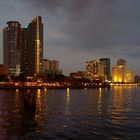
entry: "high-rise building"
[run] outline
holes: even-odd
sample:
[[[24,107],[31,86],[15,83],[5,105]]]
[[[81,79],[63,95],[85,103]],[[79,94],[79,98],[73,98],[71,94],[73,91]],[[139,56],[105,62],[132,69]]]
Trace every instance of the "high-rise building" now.
[[[29,47],[29,33],[27,32],[29,32],[27,27],[26,25],[23,29],[22,27],[22,40],[21,44],[22,42],[21,55],[22,59],[21,60],[21,73],[25,76],[31,75],[31,73],[29,67],[29,63],[30,59],[29,58],[30,54]]]
[[[43,59],[43,73],[49,73],[50,69],[50,60],[46,59]]]
[[[28,27],[29,33],[29,49],[28,51],[30,52],[29,59],[29,69],[31,73],[31,75],[37,75],[43,72],[43,27],[42,18],[39,16],[38,16],[34,19],[33,19],[31,23],[30,22]]]
[[[93,61],[87,61],[86,64],[86,73],[85,71],[86,75],[86,79],[87,78],[92,81],[94,79],[93,76],[94,67],[93,66]]]
[[[33,19],[29,25],[22,28],[20,23],[16,21],[11,21],[7,22],[8,26],[9,27],[4,28],[3,33],[3,63],[8,66],[11,74],[18,75],[21,73],[26,76],[32,76],[40,74],[43,72],[43,29],[42,18],[39,16],[37,16],[37,17]]]
[[[59,62],[56,60],[51,60],[50,63],[50,70],[53,72],[57,71],[58,69],[59,71]]]
[[[105,80],[110,80],[110,59],[108,58],[101,58],[100,61],[103,62],[105,67],[104,72]]]
[[[112,81],[115,82],[134,82],[134,75],[133,71],[127,69],[126,62],[126,60],[120,59],[118,60],[117,61],[117,66],[112,67]]]
[[[105,79],[105,64],[101,61],[97,61],[97,79],[101,80],[102,81],[106,80]]]
[[[103,62],[95,60],[91,60],[93,61],[87,61],[86,64],[86,77],[90,80],[102,80],[103,81],[104,80],[105,66]]]
[[[62,70],[59,69],[59,61],[55,60],[44,59],[43,62],[43,73],[50,74],[62,74]]]
[[[122,59],[118,59],[120,60],[117,60],[117,66],[125,66],[126,68],[126,60]]]
[[[125,77],[126,72],[126,68],[125,67],[120,65],[121,66],[116,66],[112,67],[112,80],[115,82],[126,82],[126,75]]]
[[[126,73],[126,82],[134,82],[134,72],[130,70],[127,70]]]
[[[7,66],[8,66],[10,73],[11,74],[15,75],[19,75],[20,73],[21,56],[21,24],[19,22],[15,21],[9,21],[7,22],[8,26],[9,27],[4,28],[3,33],[3,64]]]

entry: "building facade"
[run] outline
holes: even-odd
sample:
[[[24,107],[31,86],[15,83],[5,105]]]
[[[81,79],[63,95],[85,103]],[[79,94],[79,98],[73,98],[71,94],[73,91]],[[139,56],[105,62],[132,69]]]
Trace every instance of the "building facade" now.
[[[8,76],[9,75],[9,71],[8,66],[3,66],[5,65],[0,64],[0,75],[4,75]]]
[[[127,70],[126,73],[126,82],[134,82],[134,72],[130,70]]]
[[[37,75],[42,73],[43,71],[43,27],[42,18],[39,16],[38,15],[35,19],[34,18],[30,24],[29,22],[28,31],[29,39],[28,43],[29,47],[28,51],[30,52],[29,59],[28,65],[29,65],[30,74],[33,75]]]
[[[27,26],[26,28],[22,28],[22,40],[21,44],[22,42],[21,55],[22,59],[21,60],[21,73],[25,76],[32,74],[31,73],[29,67],[29,61],[30,61],[29,57],[30,53],[29,48],[29,42],[28,44],[29,40],[29,35],[28,31],[29,33]]]
[[[43,62],[43,73],[50,74],[62,74],[62,70],[60,70],[59,65],[59,61],[58,60],[54,60],[44,59]]]
[[[46,59],[43,59],[43,73],[49,73],[50,67],[50,60]]]
[[[118,59],[117,62],[117,66],[122,66],[126,67],[126,60],[122,59]]]
[[[11,74],[18,75],[22,73],[23,75],[28,76],[34,76],[42,73],[43,71],[43,26],[42,19],[40,16],[36,16],[29,24],[29,25],[23,28],[21,28],[21,24],[19,22],[15,21],[11,21],[7,22],[8,26],[9,27],[4,28],[3,33],[3,64],[8,66]]]
[[[120,59],[118,60],[117,61],[117,66],[112,67],[112,81],[115,82],[134,82],[134,72],[130,70],[129,71],[126,64],[126,60]]]
[[[93,60],[91,61],[87,61],[86,64],[86,73],[85,71],[86,75],[86,79],[87,78],[92,81],[93,80],[99,80],[104,81],[105,77],[104,79],[105,67],[105,66],[103,62],[101,61]]]
[[[20,74],[21,58],[21,24],[19,22],[15,21],[9,21],[7,22],[8,26],[9,27],[4,28],[3,33],[3,64],[7,66],[8,66],[9,70],[11,75],[18,75]]]
[[[113,82],[126,82],[126,68],[125,67],[120,65],[121,66],[116,66],[112,67],[112,78]]]
[[[93,73],[94,69],[93,65],[93,61],[87,61],[86,64],[86,69],[85,74],[86,72],[86,78],[88,78],[91,82],[94,78],[93,79],[94,74]]]
[[[110,80],[111,79],[110,72],[110,59],[108,58],[101,58],[100,61],[104,63],[105,69],[104,67],[104,72],[105,80]]]
[[[74,72],[70,73],[70,77],[73,78],[78,79],[82,79],[86,78],[85,73],[84,71],[76,71],[78,72]]]

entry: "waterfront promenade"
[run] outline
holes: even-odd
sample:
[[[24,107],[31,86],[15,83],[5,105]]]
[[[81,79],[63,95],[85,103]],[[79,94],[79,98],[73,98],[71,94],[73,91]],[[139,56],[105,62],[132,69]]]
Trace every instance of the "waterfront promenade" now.
[[[44,82],[0,82],[0,89],[46,89],[44,88],[51,89],[57,89],[76,88],[78,89],[83,88],[109,88],[119,86],[139,86],[139,84],[137,83],[106,83],[108,82],[100,83],[75,83],[59,82],[48,82],[50,83]]]

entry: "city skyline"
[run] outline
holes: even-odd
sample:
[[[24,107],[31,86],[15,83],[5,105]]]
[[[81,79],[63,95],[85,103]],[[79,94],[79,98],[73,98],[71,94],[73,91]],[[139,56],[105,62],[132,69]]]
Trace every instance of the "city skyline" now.
[[[117,60],[121,58],[127,60],[129,67],[134,70],[136,74],[140,75],[139,68],[140,70],[140,65],[137,64],[140,58],[140,48],[139,50],[140,42],[139,38],[140,34],[140,26],[139,15],[140,11],[139,7],[140,1],[136,0],[132,1],[128,0],[121,1],[121,0],[114,1],[106,0],[102,1],[96,0],[94,2],[90,0],[85,1],[83,0],[72,1],[66,0],[67,1],[62,0],[58,1],[56,0],[26,1],[18,2],[17,0],[9,1],[11,0],[0,1],[0,10],[2,14],[0,16],[1,19],[0,24],[0,43],[0,53],[1,51],[0,59],[0,63],[3,63],[2,54],[3,43],[2,38],[2,31],[7,21],[15,20],[24,25],[30,22],[30,20],[39,15],[42,16],[44,27],[44,58],[50,59],[54,59],[59,60],[62,69],[64,73],[67,73],[79,70],[85,70],[85,61],[92,60],[100,58],[111,58],[111,66],[115,65]]]
[[[19,22],[15,21],[8,21],[7,24],[8,26],[4,28],[3,33],[3,63],[4,65],[9,67],[10,75],[18,75],[22,74],[25,76],[37,75],[43,73],[43,26],[42,19],[40,16],[36,16],[29,24],[29,25],[23,28],[21,28],[21,24]]]

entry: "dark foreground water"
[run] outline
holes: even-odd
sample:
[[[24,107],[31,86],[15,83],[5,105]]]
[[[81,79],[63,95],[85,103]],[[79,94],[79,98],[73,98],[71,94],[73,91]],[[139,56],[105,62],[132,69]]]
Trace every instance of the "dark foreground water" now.
[[[109,139],[116,140],[140,140],[140,88],[130,87],[124,88],[118,87],[120,88],[104,89],[73,89],[67,90],[63,89],[47,90],[36,90],[29,91],[26,90],[22,91],[14,90],[0,90],[0,140],[42,140],[46,139],[67,140],[98,140],[102,139],[109,140]]]

